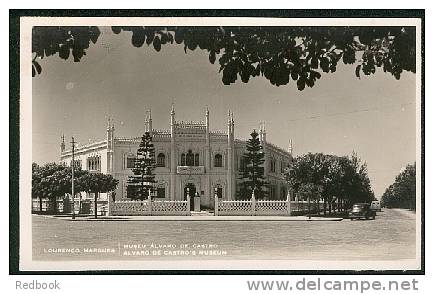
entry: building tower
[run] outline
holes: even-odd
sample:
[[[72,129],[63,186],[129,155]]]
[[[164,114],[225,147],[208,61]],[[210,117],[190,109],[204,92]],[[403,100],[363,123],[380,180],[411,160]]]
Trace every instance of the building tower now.
[[[175,117],[175,112],[174,105],[172,102],[171,117],[170,125],[171,127],[171,137],[170,158],[170,199],[175,201],[176,197],[176,170],[177,166],[176,161],[177,163],[175,136],[175,130],[176,126]]]
[[[293,149],[293,143],[292,139],[289,139],[288,152],[292,157]]]
[[[259,138],[263,149],[264,155],[264,177],[267,178],[269,166],[269,162],[267,151],[266,140],[266,136],[265,121],[261,121],[263,122],[260,122],[260,127]]]
[[[65,150],[65,138],[63,134],[62,134],[61,138],[60,149],[60,150],[62,154]]]
[[[152,129],[153,131],[152,122],[151,109],[147,110],[145,110],[145,132],[149,132],[152,136]]]
[[[204,163],[205,167],[206,179],[206,185],[207,193],[206,197],[210,197],[209,198],[210,203],[214,203],[212,200],[214,194],[212,190],[211,183],[211,178],[210,173],[211,167],[210,136],[209,113],[209,110],[207,106],[206,109],[205,113],[206,119],[206,127],[205,142],[206,140],[205,149],[205,158]]]
[[[233,131],[231,115],[230,110],[228,113],[228,132],[227,136],[228,136],[227,158],[227,191],[226,200],[231,200],[233,197],[233,184],[234,186],[233,179],[233,157],[234,152],[233,145],[233,138],[234,140],[232,129]]]
[[[109,174],[113,173],[114,169],[114,130],[115,130],[114,126],[114,122],[109,116],[107,123],[106,137],[107,147],[107,173]]]
[[[231,138],[232,148],[232,183],[231,200],[235,200],[236,190],[236,181],[235,162],[235,142],[234,144],[235,138],[234,117],[233,111],[231,114],[231,134],[232,140]]]

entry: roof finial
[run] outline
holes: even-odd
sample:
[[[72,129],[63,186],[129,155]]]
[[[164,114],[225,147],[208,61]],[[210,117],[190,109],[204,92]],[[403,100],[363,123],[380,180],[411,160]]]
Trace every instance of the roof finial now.
[[[293,144],[292,139],[289,139],[288,153],[289,152],[292,156],[293,148]]]

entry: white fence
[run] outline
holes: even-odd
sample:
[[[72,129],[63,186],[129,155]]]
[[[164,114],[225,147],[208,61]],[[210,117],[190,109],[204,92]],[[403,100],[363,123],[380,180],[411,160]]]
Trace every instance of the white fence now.
[[[72,213],[72,202],[68,196],[63,199],[57,199],[56,202],[57,207],[54,210],[54,201],[49,199],[42,199],[42,211],[41,209],[40,202],[39,198],[32,199],[32,213],[51,213],[55,211],[58,213]],[[94,214],[94,199],[89,198],[81,199],[76,198],[74,202],[74,209],[76,213],[87,214]],[[97,199],[97,209],[98,215],[106,215],[108,208],[108,200]]]
[[[222,200],[215,196],[215,208],[214,213],[216,216],[221,215],[250,215],[254,216],[275,215],[280,215],[284,216],[286,215],[305,214],[318,212],[318,207],[317,203],[305,201],[291,201],[289,197],[285,200],[256,200],[254,196],[249,200]],[[322,200],[319,204],[320,210],[324,207]]]
[[[173,200],[152,200],[150,195],[147,200],[131,201],[120,201],[110,202],[109,207],[109,215],[114,216],[139,216],[162,215],[190,215],[190,198],[191,197],[187,196],[187,200],[183,201]]]

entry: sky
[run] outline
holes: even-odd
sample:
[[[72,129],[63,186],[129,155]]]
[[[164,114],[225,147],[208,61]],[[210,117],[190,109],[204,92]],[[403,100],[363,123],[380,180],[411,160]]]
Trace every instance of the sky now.
[[[66,61],[54,56],[41,59],[42,74],[32,79],[32,160],[40,164],[58,161],[60,156],[60,136],[65,134],[68,149],[73,135],[80,145],[104,139],[107,117],[115,118],[115,136],[140,136],[144,129],[143,124],[145,108],[152,110],[153,125],[154,129],[169,129],[171,104],[175,104],[176,120],[205,120],[205,107],[210,109],[210,129],[215,130],[226,130],[227,111],[234,111],[235,137],[246,140],[253,129],[258,129],[260,120],[266,122],[267,140],[287,150],[289,138],[293,140],[293,152],[295,156],[311,152],[319,152],[338,155],[349,155],[354,151],[368,166],[368,172],[375,195],[378,199],[404,166],[416,160],[416,74],[404,72],[399,81],[379,69],[373,76],[362,76],[359,80],[354,73],[355,65],[338,64],[336,73],[323,74],[314,87],[299,91],[292,81],[287,85],[278,87],[272,85],[263,77],[252,78],[248,83],[242,83],[240,79],[233,85],[223,85],[218,63],[209,64],[207,52],[198,49],[185,53],[182,45],[164,45],[159,53],[151,47],[134,48],[131,43],[131,33],[127,32],[115,35],[108,28],[102,28],[102,33],[96,44],[92,44],[80,62]]]

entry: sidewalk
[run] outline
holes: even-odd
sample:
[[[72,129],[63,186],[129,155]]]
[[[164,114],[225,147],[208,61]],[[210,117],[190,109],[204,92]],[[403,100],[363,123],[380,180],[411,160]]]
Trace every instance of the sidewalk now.
[[[333,218],[315,217],[309,218],[305,216],[100,216],[96,219],[92,216],[77,217],[75,220],[72,220],[70,216],[66,217],[54,217],[59,219],[71,221],[341,221],[343,218]]]

